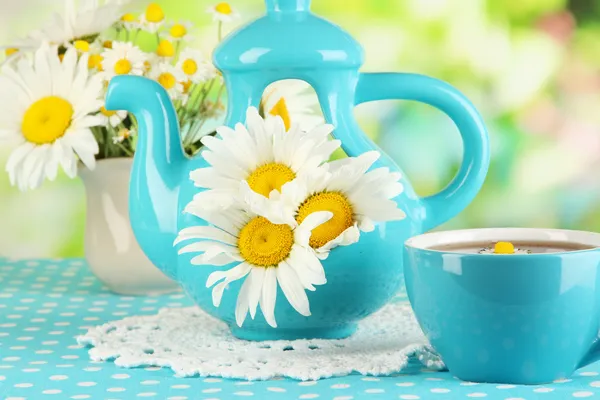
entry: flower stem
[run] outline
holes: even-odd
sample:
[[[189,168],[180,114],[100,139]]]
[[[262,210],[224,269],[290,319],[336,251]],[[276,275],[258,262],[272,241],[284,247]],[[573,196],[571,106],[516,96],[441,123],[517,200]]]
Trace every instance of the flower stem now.
[[[121,143],[117,142],[117,146],[121,148],[126,154],[127,156],[132,157],[133,157],[134,154]]]
[[[223,23],[224,22],[220,21],[218,23],[218,41],[221,42],[222,40],[222,31]]]
[[[136,29],[134,36],[132,40],[132,44],[136,44],[137,42],[138,36],[141,30],[139,27],[138,29]]]

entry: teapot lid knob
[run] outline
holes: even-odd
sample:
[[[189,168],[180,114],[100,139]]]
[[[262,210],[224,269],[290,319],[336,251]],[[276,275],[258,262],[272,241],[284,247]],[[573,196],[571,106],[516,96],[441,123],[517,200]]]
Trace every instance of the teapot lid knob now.
[[[279,12],[305,12],[309,11],[310,7],[311,0],[265,0],[267,11],[268,13]]]

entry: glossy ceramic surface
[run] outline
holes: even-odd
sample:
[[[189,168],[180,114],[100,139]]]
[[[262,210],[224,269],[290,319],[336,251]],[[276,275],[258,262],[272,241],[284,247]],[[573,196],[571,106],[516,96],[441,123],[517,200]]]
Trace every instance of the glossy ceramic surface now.
[[[228,90],[228,112],[225,124],[231,126],[244,120],[247,107],[258,106],[264,89],[272,82],[283,79],[302,79],[311,84],[317,92],[326,119],[336,127],[334,136],[342,141],[342,148],[352,157],[377,148],[360,129],[353,117],[353,106],[370,101],[388,99],[403,99],[420,101],[441,109],[456,123],[464,142],[464,162],[453,182],[440,194],[424,199],[417,197],[407,179],[401,179],[406,191],[395,199],[408,216],[402,221],[378,225],[374,232],[363,234],[359,243],[345,248],[339,248],[324,262],[328,283],[309,295],[312,316],[308,318],[296,314],[280,292],[276,304],[277,329],[270,328],[260,315],[253,321],[247,319],[242,330],[235,327],[234,318],[235,301],[241,282],[231,283],[218,309],[212,306],[210,289],[205,288],[206,278],[216,267],[190,266],[190,256],[178,256],[172,245],[179,229],[205,223],[181,211],[198,190],[189,179],[189,171],[206,165],[201,156],[191,160],[185,157],[181,148],[176,114],[166,92],[156,83],[141,77],[121,76],[112,79],[107,96],[107,109],[127,109],[138,118],[140,136],[132,173],[130,213],[135,234],[148,257],[166,273],[180,282],[202,308],[232,325],[234,334],[240,337],[256,340],[305,337],[343,337],[352,333],[357,321],[383,306],[397,290],[402,278],[402,243],[409,237],[426,231],[453,217],[471,202],[483,183],[489,163],[489,147],[487,133],[482,119],[472,104],[453,87],[432,78],[409,74],[361,74],[358,70],[363,61],[363,50],[346,32],[309,12],[308,0],[268,0],[266,15],[227,37],[215,52],[214,61],[223,74]],[[378,165],[398,171],[398,166],[383,153]]]
[[[600,343],[598,336],[600,325],[600,249],[558,253],[507,255],[465,254],[426,250],[433,245],[479,241],[512,241],[527,240],[583,243],[595,247],[600,246],[600,234],[574,231],[537,229],[515,229],[505,228],[442,232],[421,235],[407,241],[405,257],[405,278],[409,299],[420,324],[434,348],[440,353],[451,373],[465,381],[517,384],[535,384],[546,383],[569,376],[578,368],[600,359]]]
[[[177,283],[163,274],[146,256],[138,244],[131,227],[128,210],[129,188],[129,178],[132,162],[132,158],[111,158],[98,161],[94,171],[81,167],[80,175],[85,187],[86,201],[85,256],[91,270],[109,289],[116,293],[128,295],[143,295],[172,292],[178,289]]]

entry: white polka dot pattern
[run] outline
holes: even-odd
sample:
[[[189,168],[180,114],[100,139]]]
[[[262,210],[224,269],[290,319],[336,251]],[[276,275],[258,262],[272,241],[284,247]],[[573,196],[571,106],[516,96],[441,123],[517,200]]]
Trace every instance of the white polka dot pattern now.
[[[251,398],[263,400],[316,399],[350,400],[367,399],[433,400],[437,399],[534,400],[554,400],[600,398],[600,365],[596,364],[579,371],[572,377],[541,386],[530,386],[479,384],[459,381],[446,372],[422,371],[422,366],[413,360],[403,372],[384,377],[355,375],[303,382],[279,378],[266,381],[250,382],[211,377],[176,378],[171,371],[155,367],[149,367],[125,370],[110,363],[90,361],[87,353],[88,349],[76,344],[73,337],[85,333],[89,327],[130,315],[149,315],[164,307],[187,307],[193,304],[181,293],[155,297],[132,297],[113,295],[94,278],[81,260],[51,260],[12,261],[0,259],[0,400],[42,400],[46,399],[101,400],[146,399],[167,400],[225,400]],[[406,301],[405,294],[401,294],[395,301]]]

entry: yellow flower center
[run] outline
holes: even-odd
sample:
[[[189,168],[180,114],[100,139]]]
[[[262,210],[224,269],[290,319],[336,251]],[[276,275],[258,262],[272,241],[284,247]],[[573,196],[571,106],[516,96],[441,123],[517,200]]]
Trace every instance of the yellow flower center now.
[[[118,75],[122,75],[127,74],[132,71],[132,66],[130,61],[126,59],[121,59],[119,60],[118,60],[114,67],[114,72]]]
[[[126,128],[123,128],[119,130],[118,135],[120,138],[125,139],[129,138],[131,136],[131,132],[130,130]]]
[[[196,73],[198,69],[198,65],[197,64],[194,60],[190,59],[186,59],[182,65],[182,71],[188,75],[192,75]]]
[[[21,129],[26,140],[39,145],[48,143],[52,143],[57,139],[63,136],[69,127],[74,113],[74,110],[71,104],[63,98],[55,96],[47,96],[33,103],[26,111],[23,118]]]
[[[248,184],[253,191],[267,197],[274,190],[280,191],[282,186],[286,183],[292,181],[296,176],[294,172],[286,165],[278,163],[270,163],[262,166],[253,171],[247,179]]]
[[[162,57],[170,57],[174,56],[175,52],[175,49],[173,45],[170,41],[164,39],[162,40],[161,40],[156,51],[157,54]]]
[[[296,219],[299,224],[309,215],[315,212],[322,211],[329,211],[333,213],[333,218],[314,229],[309,242],[311,246],[316,249],[321,247],[338,236],[348,228],[354,225],[353,209],[349,201],[342,193],[336,192],[322,192],[313,195],[306,199],[300,207]]]
[[[10,56],[18,52],[19,50],[16,48],[7,48],[5,51],[6,56]]]
[[[111,40],[107,40],[103,42],[103,48],[110,49],[114,48],[113,47],[113,42]]]
[[[170,35],[175,38],[180,38],[184,37],[187,33],[187,28],[182,24],[175,24],[171,27],[170,31]]]
[[[121,17],[121,21],[126,22],[134,22],[136,19],[135,15],[131,13],[126,13]]]
[[[291,120],[289,110],[285,100],[282,96],[280,99],[268,113],[274,116],[280,116],[283,120],[286,131],[290,130],[291,124]]]
[[[508,242],[499,242],[494,245],[494,253],[497,254],[514,254],[515,250],[514,246],[512,243]]]
[[[65,54],[63,53],[64,54],[59,54],[58,56],[61,63],[62,63],[63,59],[64,61]]]
[[[189,94],[192,85],[192,81],[188,80],[182,83],[183,89],[183,93],[187,94],[188,92]]]
[[[73,44],[76,49],[84,53],[89,51],[90,47],[88,42],[83,40],[76,40]]]
[[[151,3],[147,8],[146,10],[145,17],[148,22],[157,23],[163,21],[165,17],[164,11],[162,9],[159,5],[155,3]]]
[[[248,262],[256,266],[267,267],[276,266],[288,257],[291,251],[294,241],[294,236],[292,230],[289,226],[284,224],[278,225],[272,223],[264,217],[255,217],[242,228],[239,235],[238,246],[241,256]]]
[[[171,89],[175,86],[177,82],[175,76],[172,74],[168,72],[163,72],[157,79],[160,84],[166,89]]]
[[[111,111],[107,110],[103,105],[100,110],[103,115],[107,117],[111,117],[115,115],[116,113],[116,111]]]
[[[221,14],[228,15],[230,15],[233,11],[231,6],[226,2],[221,2],[215,6],[215,11]]]
[[[101,55],[97,54],[93,54],[89,56],[88,61],[88,68],[92,69],[95,68],[99,70],[100,71],[102,71],[102,64],[103,58]]]
[[[150,61],[146,60],[145,62],[144,60],[144,68],[146,72],[150,71],[152,67],[152,65]]]

